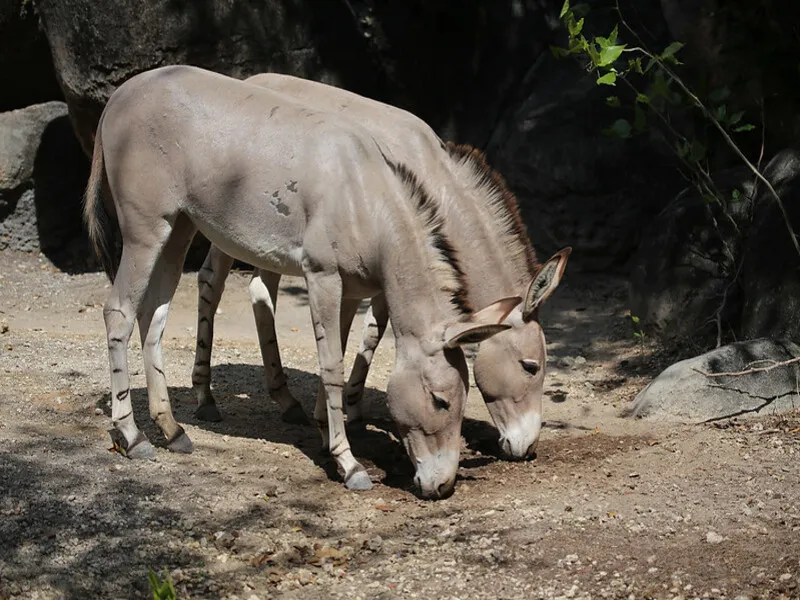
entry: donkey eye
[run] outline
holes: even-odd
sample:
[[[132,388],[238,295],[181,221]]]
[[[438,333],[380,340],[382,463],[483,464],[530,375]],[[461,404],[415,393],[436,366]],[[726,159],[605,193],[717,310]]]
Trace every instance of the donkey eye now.
[[[532,375],[536,375],[539,370],[539,362],[533,359],[521,359],[519,362],[525,371]]]
[[[438,410],[449,410],[451,404],[446,399],[440,396],[435,393],[431,392],[431,397],[434,407]]]

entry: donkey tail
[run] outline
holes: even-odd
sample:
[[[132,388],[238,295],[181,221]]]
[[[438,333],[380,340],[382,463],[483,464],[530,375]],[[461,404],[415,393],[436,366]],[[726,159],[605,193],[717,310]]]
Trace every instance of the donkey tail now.
[[[89,238],[94,251],[109,279],[113,282],[120,263],[120,254],[117,250],[118,246],[118,228],[113,201],[105,196],[108,189],[103,153],[101,131],[102,118],[97,130],[92,159],[91,171],[84,198],[83,215]]]

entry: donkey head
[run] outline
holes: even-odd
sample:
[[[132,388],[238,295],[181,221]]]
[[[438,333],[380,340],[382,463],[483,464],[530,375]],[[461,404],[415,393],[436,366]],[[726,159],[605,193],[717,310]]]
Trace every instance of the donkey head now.
[[[559,284],[572,248],[567,247],[559,252],[538,268],[528,288],[524,302],[510,313],[503,323],[512,326],[506,331],[480,345],[473,367],[476,384],[500,433],[500,448],[507,457],[514,459],[524,459],[532,456],[538,442],[542,421],[542,398],[546,359],[545,337],[541,326],[538,321],[538,308],[553,292]]]
[[[501,323],[522,299],[516,297],[500,300],[471,315],[467,320],[436,325],[423,340],[412,336],[398,336],[396,344],[396,362],[387,386],[387,399],[390,412],[397,425],[403,443],[416,471],[414,481],[424,498],[445,498],[453,492],[460,453],[461,427],[468,390],[468,372],[461,345],[483,341],[500,332],[510,329],[511,325]]]

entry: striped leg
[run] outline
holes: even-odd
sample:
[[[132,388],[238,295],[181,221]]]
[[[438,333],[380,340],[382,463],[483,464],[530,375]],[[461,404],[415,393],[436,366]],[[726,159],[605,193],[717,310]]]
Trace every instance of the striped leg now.
[[[365,316],[361,344],[345,389],[348,428],[363,428],[363,410],[362,406],[365,384],[370,366],[376,349],[385,332],[388,321],[388,311],[384,296],[380,294],[372,299],[370,307]]]
[[[225,286],[225,282],[233,262],[233,258],[225,254],[214,246],[212,246],[198,274],[198,315],[196,353],[192,377],[192,381],[198,405],[195,415],[198,419],[205,421],[218,421],[223,420],[211,391],[211,359],[213,340],[214,319]]]
[[[167,447],[173,451],[187,453],[192,452],[192,443],[182,427],[174,419],[169,399],[162,352],[162,339],[167,320],[170,303],[178,285],[186,253],[196,230],[188,218],[178,217],[167,244],[157,260],[139,315],[139,326],[142,345],[142,351],[148,394],[150,415],[167,439]]]
[[[370,489],[372,484],[364,467],[356,461],[350,449],[345,430],[342,401],[342,394],[344,382],[343,361],[340,328],[340,319],[342,295],[342,282],[337,270],[326,272],[317,268],[308,258],[304,258],[303,266],[308,289],[309,301],[317,345],[321,381],[325,391],[327,411],[323,412],[316,408],[315,417],[321,430],[327,425],[330,452],[344,472],[345,485],[350,489]]]
[[[129,285],[137,280],[136,262],[133,258],[134,251],[130,245],[123,249],[120,263],[111,292],[104,306],[103,314],[106,327],[111,377],[112,424],[122,438],[120,442],[128,458],[155,459],[155,449],[135,423],[130,394],[130,383],[127,351],[140,302],[146,288],[146,280]]]
[[[345,352],[352,322],[357,312],[360,305],[360,300],[344,299],[341,306],[340,313],[340,332],[342,352]],[[315,409],[315,415],[326,415],[325,394],[325,389],[320,378]],[[323,440],[323,449],[327,450],[327,444],[328,438],[326,429],[321,428]],[[348,432],[350,428],[349,416],[347,424]],[[363,420],[361,423],[361,429],[363,429]],[[356,429],[356,434],[360,431]]]
[[[282,367],[275,329],[275,315],[278,290],[281,274],[258,270],[254,274],[249,286],[249,292],[255,319],[268,390],[271,398],[277,402],[282,410],[281,418],[285,423],[302,424],[310,424],[302,407],[289,391],[285,374]]]

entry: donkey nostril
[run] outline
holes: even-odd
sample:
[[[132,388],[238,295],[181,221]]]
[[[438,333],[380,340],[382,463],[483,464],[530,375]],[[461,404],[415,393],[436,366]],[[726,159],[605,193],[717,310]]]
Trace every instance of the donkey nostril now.
[[[535,452],[538,444],[538,440],[530,444],[530,445],[526,451],[525,456],[527,458],[531,458],[535,457]]]
[[[448,497],[453,494],[454,488],[454,482],[447,482],[439,485],[437,489],[437,494],[438,498],[443,499]]]

